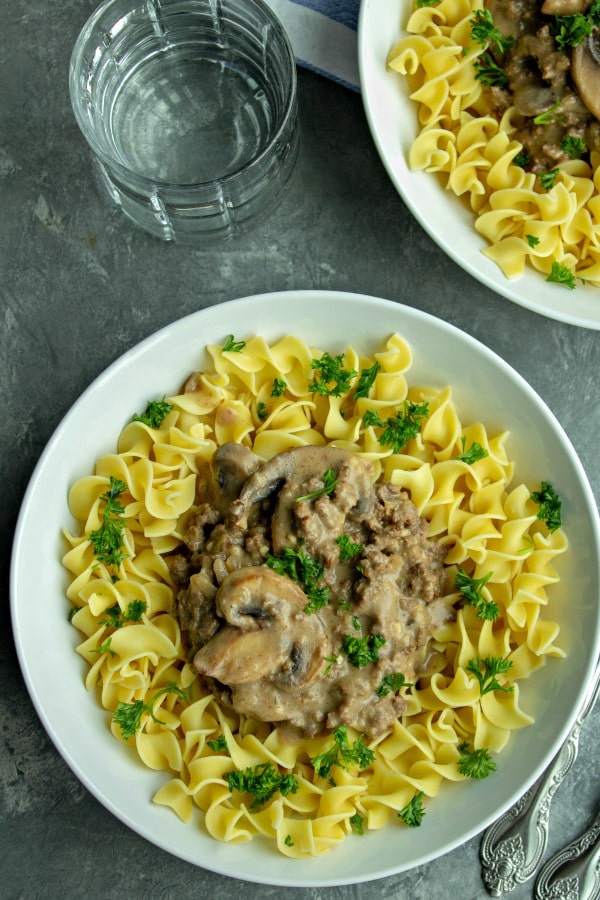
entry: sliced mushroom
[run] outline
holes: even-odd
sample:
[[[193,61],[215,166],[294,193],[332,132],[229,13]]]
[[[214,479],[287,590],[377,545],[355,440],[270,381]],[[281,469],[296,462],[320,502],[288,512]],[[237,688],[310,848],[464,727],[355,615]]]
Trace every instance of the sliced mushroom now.
[[[276,685],[283,689],[292,690],[311,684],[323,669],[323,659],[331,653],[329,634],[318,614],[308,615],[303,611],[308,602],[305,594],[296,583],[266,566],[249,566],[234,571],[224,579],[217,594],[216,607],[227,623],[209,643],[199,650],[194,659],[194,666],[201,673],[229,685],[256,683],[255,693],[268,692]]]
[[[228,515],[232,504],[237,497],[243,485],[247,480],[258,468],[261,460],[253,452],[243,445],[233,442],[228,442],[216,450],[211,461],[208,488],[211,505],[224,517]]]
[[[513,100],[516,110],[522,115],[528,117],[533,117],[548,111],[555,105],[557,98],[553,91],[543,85],[531,84],[529,85],[521,85],[515,91]]]
[[[600,120],[600,62],[599,33],[596,29],[583,43],[573,49],[571,63],[571,74],[581,99],[591,114]]]
[[[567,16],[585,12],[590,5],[590,0],[545,0],[541,7],[541,12],[545,15],[550,15]]]

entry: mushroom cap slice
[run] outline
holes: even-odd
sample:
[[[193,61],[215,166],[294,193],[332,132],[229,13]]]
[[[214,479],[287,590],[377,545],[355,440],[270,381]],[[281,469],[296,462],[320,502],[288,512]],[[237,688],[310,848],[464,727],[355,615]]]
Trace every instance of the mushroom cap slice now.
[[[567,16],[585,12],[590,5],[590,0],[544,0],[541,9],[542,14],[547,15]]]
[[[578,91],[581,100],[593,116],[600,121],[600,66],[596,60],[598,53],[596,49],[598,36],[598,31],[594,31],[584,42],[573,49],[571,61],[571,74]]]

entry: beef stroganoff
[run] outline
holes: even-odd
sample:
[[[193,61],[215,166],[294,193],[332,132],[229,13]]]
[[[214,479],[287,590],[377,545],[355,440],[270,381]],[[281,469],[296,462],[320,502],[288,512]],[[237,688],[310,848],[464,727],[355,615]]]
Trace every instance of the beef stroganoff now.
[[[533,722],[519,702],[519,684],[552,657],[561,657],[557,624],[544,614],[558,575],[552,561],[568,548],[552,486],[514,484],[509,433],[490,434],[482,423],[462,423],[449,387],[410,385],[411,349],[399,335],[393,335],[369,358],[352,347],[335,357],[289,336],[269,345],[259,337],[208,347],[212,368],[192,374],[181,391],[150,405],[123,428],[114,451],[98,460],[93,473],[72,485],[68,504],[80,527],[66,535],[72,623],[83,636],[77,650],[87,664],[86,685],[109,713],[113,736],[130,744],[145,765],[166,775],[153,800],[189,822],[200,809],[205,828],[218,841],[241,842],[262,834],[287,856],[298,858],[325,853],[354,831],[419,825],[443,784],[492,774],[512,733]]]

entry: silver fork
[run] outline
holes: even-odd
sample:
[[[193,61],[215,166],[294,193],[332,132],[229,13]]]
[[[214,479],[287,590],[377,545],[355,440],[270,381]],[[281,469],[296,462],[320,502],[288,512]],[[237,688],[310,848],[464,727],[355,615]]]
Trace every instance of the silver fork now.
[[[600,892],[600,812],[593,823],[582,835],[558,852],[543,865],[536,881],[535,890],[536,900],[598,900]]]
[[[598,666],[582,707],[566,740],[546,771],[523,796],[486,831],[482,840],[480,851],[483,879],[489,893],[496,898],[512,891],[519,885],[526,882],[534,875],[542,860],[548,843],[548,828],[550,809],[553,796],[577,757],[581,728],[592,709],[600,692],[600,666]]]

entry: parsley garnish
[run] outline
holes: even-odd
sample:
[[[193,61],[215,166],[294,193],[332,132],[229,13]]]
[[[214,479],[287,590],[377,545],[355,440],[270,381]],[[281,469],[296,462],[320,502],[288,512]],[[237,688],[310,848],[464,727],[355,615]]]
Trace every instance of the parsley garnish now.
[[[266,762],[240,770],[229,772],[225,776],[230,792],[236,790],[242,793],[247,793],[252,797],[253,801],[250,808],[254,809],[266,803],[274,794],[278,792],[285,796],[296,793],[299,785],[297,779],[291,774],[282,775],[272,762]]]
[[[352,827],[358,835],[363,835],[364,833],[363,817],[356,813],[350,817],[349,821]]]
[[[524,149],[515,155],[512,161],[513,164],[523,168],[530,164],[531,160],[529,153]]]
[[[312,492],[298,497],[295,502],[298,503],[302,501],[312,500],[324,495],[332,493],[338,483],[338,479],[332,468],[328,468],[322,476],[323,483],[323,487]]]
[[[119,567],[120,563],[127,557],[122,548],[122,536],[125,525],[123,517],[124,507],[119,498],[127,488],[126,484],[115,476],[110,476],[110,488],[99,497],[104,503],[101,525],[88,535],[98,561],[108,566]]]
[[[111,648],[112,637],[109,637],[98,648],[92,649],[89,652],[101,654],[104,653],[108,653],[112,657],[118,655]]]
[[[554,261],[552,264],[550,274],[547,276],[546,281],[565,285],[570,289],[575,289],[576,287],[575,275],[573,273],[567,266]]]
[[[246,341],[242,340],[236,341],[233,334],[229,334],[222,348],[223,352],[240,352],[244,349],[246,345]]]
[[[497,765],[491,757],[489,752],[486,748],[482,748],[475,750],[470,750],[467,742],[463,742],[459,747],[460,755],[457,766],[460,773],[466,776],[477,780],[485,778],[491,773],[497,769]]]
[[[470,19],[471,29],[471,36],[474,42],[480,46],[485,47],[489,44],[495,45],[498,52],[502,54],[513,45],[513,36],[505,37],[494,24],[491,12],[487,9],[476,10],[473,18]]]
[[[343,639],[342,650],[348,657],[350,664],[357,668],[362,668],[378,660],[378,654],[379,650],[386,642],[385,638],[380,634],[370,634],[362,638],[351,635],[345,635]]]
[[[464,570],[460,569],[456,572],[455,581],[455,587],[460,591],[463,602],[468,605],[472,605],[475,609],[479,618],[492,621],[498,617],[500,612],[498,605],[492,600],[488,601],[483,597],[482,590],[494,573],[490,572],[481,578],[477,579],[470,577]]]
[[[330,600],[329,589],[325,586],[319,586],[318,582],[322,579],[324,572],[324,567],[321,562],[308,554],[302,547],[297,551],[286,546],[278,557],[271,555],[266,558],[266,564],[279,574],[288,577],[295,582],[300,583],[309,601],[304,611],[310,614],[324,607]]]
[[[224,735],[220,735],[219,737],[213,740],[207,740],[206,742],[208,747],[215,752],[225,752],[228,750],[227,743],[226,739]]]
[[[572,159],[579,159],[582,155],[586,153],[587,149],[585,138],[568,135],[563,138],[560,146],[564,153]]]
[[[540,238],[536,236],[529,234],[525,234],[524,237],[527,242],[532,249],[536,247],[540,242]]]
[[[410,827],[418,827],[421,825],[425,812],[422,802],[425,793],[421,791],[414,795],[410,802],[404,808],[398,812],[398,816],[404,823]]]
[[[559,168],[554,168],[554,169],[544,172],[538,174],[538,179],[540,183],[544,190],[549,191],[554,185],[557,176],[559,172]]]
[[[413,683],[406,682],[405,677],[403,673],[398,672],[389,674],[383,678],[381,683],[376,689],[377,694],[382,697],[387,696],[391,692],[396,693],[403,687],[410,687],[414,686]]]
[[[497,86],[503,88],[507,87],[508,83],[508,78],[502,69],[495,61],[488,52],[481,54],[474,62],[475,76],[479,81],[486,86]]]
[[[119,629],[127,622],[140,622],[143,614],[147,608],[147,602],[138,599],[130,602],[125,611],[121,610],[119,604],[115,604],[107,610],[105,614],[108,618],[103,620],[102,624],[115,629]]]
[[[442,0],[416,0],[416,8],[421,8],[426,7],[437,6]]]
[[[464,435],[461,440],[463,452],[455,458],[471,465],[480,460],[487,457],[489,454],[487,450],[483,448],[481,444],[477,442],[472,443],[468,450],[465,450],[466,438]]]
[[[263,401],[259,401],[257,405],[257,416],[262,422],[266,419],[268,415],[268,410],[267,406]]]
[[[163,399],[162,401],[150,401],[147,405],[146,409],[142,415],[133,414],[132,421],[142,423],[153,429],[159,429],[167,415],[174,409],[172,404]]]
[[[474,658],[469,661],[466,666],[466,670],[477,678],[480,686],[480,697],[491,691],[498,690],[509,693],[515,690],[513,686],[500,685],[495,675],[505,674],[512,668],[513,662],[502,657],[495,657],[489,656],[482,659],[479,657]]]
[[[377,375],[382,367],[377,360],[371,367],[361,370],[360,374],[354,395],[356,399],[363,397],[368,397],[370,390],[374,383]]]
[[[551,484],[543,480],[540,485],[540,490],[532,492],[531,497],[540,507],[537,514],[537,518],[544,521],[549,531],[552,532],[558,529],[561,525],[561,500]]]
[[[344,360],[342,354],[334,358],[326,351],[319,359],[313,359],[310,366],[318,374],[309,385],[309,390],[321,395],[338,397],[349,391],[351,381],[358,373],[354,370],[348,370],[344,368]]]
[[[360,554],[364,548],[364,544],[353,542],[347,534],[342,534],[335,540],[339,548],[339,556],[341,561],[347,561]]]
[[[178,698],[184,702],[189,700],[189,694],[170,680],[166,686],[158,691],[149,702],[145,703],[141,700],[137,700],[130,703],[119,702],[112,719],[120,728],[123,739],[126,740],[133,736],[139,730],[144,713],[148,713],[156,724],[165,724],[155,716],[153,710],[155,702],[160,696],[170,693],[176,694]]]
[[[294,843],[290,834],[288,834],[285,839],[284,841],[285,845],[289,847],[293,847]]]
[[[559,115],[556,111],[560,106],[561,102],[559,98],[550,108],[534,117],[533,120],[534,124],[539,125],[549,125],[555,123],[564,124],[564,117]]]
[[[324,672],[325,677],[330,671],[334,663],[338,662],[339,657],[334,654],[329,656],[324,657],[324,661],[329,662]]]
[[[593,29],[593,21],[582,13],[576,13],[572,15],[554,16],[550,24],[550,32],[553,36],[558,47],[562,52],[566,52],[570,48],[575,47],[583,43]]]
[[[374,758],[374,752],[365,745],[363,735],[358,737],[354,744],[350,745],[348,739],[347,729],[346,725],[341,725],[333,730],[332,735],[334,742],[332,747],[310,760],[316,775],[325,778],[329,778],[333,765],[346,769],[357,766],[361,772],[370,765]]]
[[[376,426],[384,428],[377,441],[383,446],[391,445],[393,453],[398,453],[413,438],[420,432],[422,421],[428,416],[429,404],[425,402],[419,404],[411,401],[404,401],[402,408],[394,417],[389,417],[383,422],[375,410],[368,410],[363,417],[364,426]]]
[[[276,377],[273,382],[271,393],[271,397],[279,397],[283,395],[287,387],[286,382],[282,379]]]

